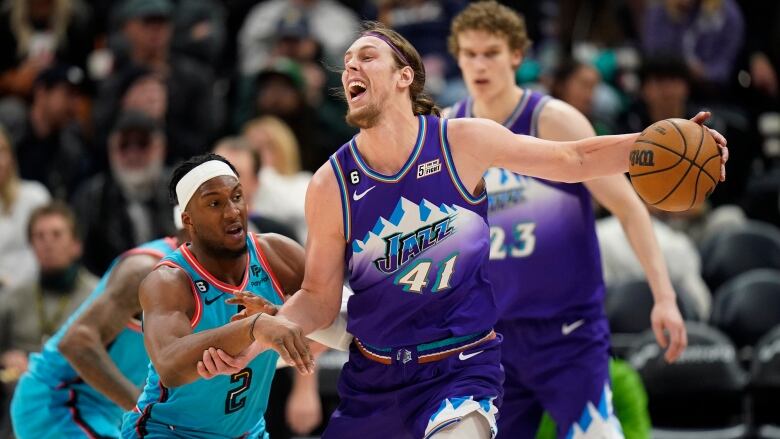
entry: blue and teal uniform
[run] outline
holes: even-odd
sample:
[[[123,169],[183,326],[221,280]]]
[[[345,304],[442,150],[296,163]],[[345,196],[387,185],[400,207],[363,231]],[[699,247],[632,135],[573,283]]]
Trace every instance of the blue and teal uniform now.
[[[220,375],[208,380],[202,379],[177,387],[164,387],[153,364],[149,363],[146,384],[135,409],[125,414],[121,435],[126,438],[178,437],[185,438],[267,438],[263,416],[267,405],[270,388],[278,357],[277,352],[269,350],[260,354],[241,371],[231,376]],[[162,260],[159,265],[180,269],[189,277],[196,306],[191,322],[194,334],[226,325],[239,310],[238,306],[224,303],[229,296],[240,291],[249,291],[277,305],[283,304],[283,293],[258,242],[259,237],[252,235],[247,237],[247,254],[246,269],[241,286],[230,285],[220,281],[199,263],[186,244]]]
[[[18,439],[36,438],[119,438],[123,410],[81,379],[78,374],[58,349],[58,344],[71,326],[97,298],[103,294],[115,267],[126,257],[136,254],[145,254],[161,258],[176,249],[176,241],[170,237],[149,242],[125,253],[115,259],[94,290],[87,299],[45,345],[40,353],[35,353],[30,356],[29,370],[19,381],[12,401],[11,414],[15,433]],[[143,385],[148,359],[140,330],[140,322],[133,319],[106,348],[112,361],[129,381],[139,387]]]

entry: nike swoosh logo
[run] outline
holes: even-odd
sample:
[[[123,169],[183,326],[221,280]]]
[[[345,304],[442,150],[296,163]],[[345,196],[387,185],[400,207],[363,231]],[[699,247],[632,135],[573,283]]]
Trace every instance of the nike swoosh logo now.
[[[460,360],[463,361],[467,360],[471,358],[484,352],[483,350],[475,352],[468,354],[464,354],[464,352],[460,352],[459,357]]]
[[[563,323],[561,331],[564,336],[565,336],[570,334],[585,323],[585,319],[581,319],[569,324]]]
[[[371,186],[371,187],[367,189],[359,194],[355,191],[353,193],[353,199],[354,201],[358,201],[363,198],[366,194],[375,188],[377,186]]]
[[[205,304],[208,305],[212,304],[213,303],[225,294],[223,293],[220,294],[216,296],[211,299],[207,298],[204,299]]]

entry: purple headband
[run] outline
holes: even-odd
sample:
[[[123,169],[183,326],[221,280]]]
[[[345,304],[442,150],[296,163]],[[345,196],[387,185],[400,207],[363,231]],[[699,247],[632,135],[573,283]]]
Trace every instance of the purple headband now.
[[[391,41],[388,37],[378,32],[373,31],[369,31],[362,34],[364,36],[372,36],[380,39],[384,41],[395,53],[406,66],[410,66],[410,64],[406,58],[403,54]]]

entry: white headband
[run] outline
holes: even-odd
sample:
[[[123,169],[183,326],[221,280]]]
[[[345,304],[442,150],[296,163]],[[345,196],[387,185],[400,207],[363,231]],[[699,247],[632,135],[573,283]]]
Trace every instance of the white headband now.
[[[238,177],[228,164],[222,161],[216,160],[210,160],[195,167],[182,177],[176,186],[176,192],[179,205],[185,210],[191,198],[200,186],[207,181],[218,176],[231,176],[237,179]]]
[[[181,209],[179,205],[178,204],[173,207],[173,216],[174,224],[176,228],[177,231],[182,229],[184,228],[181,217]]]

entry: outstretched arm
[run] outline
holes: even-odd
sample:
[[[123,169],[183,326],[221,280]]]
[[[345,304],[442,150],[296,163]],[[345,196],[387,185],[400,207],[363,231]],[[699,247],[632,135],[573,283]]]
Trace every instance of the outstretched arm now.
[[[613,175],[584,182],[587,188],[598,202],[618,218],[633,249],[644,269],[653,294],[655,304],[651,316],[652,325],[659,345],[664,348],[669,348],[666,354],[667,361],[674,361],[680,355],[687,345],[687,336],[682,317],[676,303],[676,295],[670,280],[666,265],[656,239],[648,211],[627,180],[623,175]],[[561,101],[553,100],[544,107],[540,116],[538,129],[540,138],[556,141],[565,141],[581,139],[596,135],[593,128],[585,117],[571,106]],[[664,334],[664,330],[669,331],[669,341]]]
[[[457,170],[461,179],[467,188],[476,188],[486,170],[491,167],[504,168],[520,174],[569,183],[584,181],[605,176],[625,173],[628,169],[630,151],[639,134],[592,137],[575,141],[554,142],[527,136],[517,135],[495,122],[484,119],[455,119],[448,122],[448,138]],[[722,151],[722,163],[728,158],[725,138],[715,131],[710,130]],[[701,124],[709,117],[709,113],[701,113],[692,120]],[[721,180],[725,179],[725,168],[722,167]]]
[[[125,410],[130,410],[136,403],[140,390],[124,376],[108,354],[107,347],[141,310],[138,297],[138,289],[141,282],[149,273],[158,261],[157,257],[146,254],[137,254],[126,257],[115,267],[105,287],[104,293],[95,300],[70,327],[59,343],[58,348],[84,381]]]
[[[277,314],[300,326],[305,334],[328,327],[335,319],[340,309],[343,284],[345,240],[343,226],[341,202],[336,177],[328,162],[317,171],[309,185],[306,198],[306,218],[309,232],[306,247],[306,268],[301,290],[294,294]]]
[[[257,353],[266,349],[274,349],[290,364],[295,364],[300,373],[310,373],[313,366],[311,356],[300,329],[286,321],[264,314],[258,314],[254,317],[232,322],[215,329],[193,333],[191,322],[196,311],[196,305],[189,280],[181,270],[169,267],[161,267],[154,271],[142,282],[139,295],[144,314],[144,336],[146,348],[163,384],[169,387],[181,386],[198,379],[197,363],[202,360],[204,351],[212,347],[221,349],[230,355],[236,355],[243,351],[256,340],[260,348]]]

